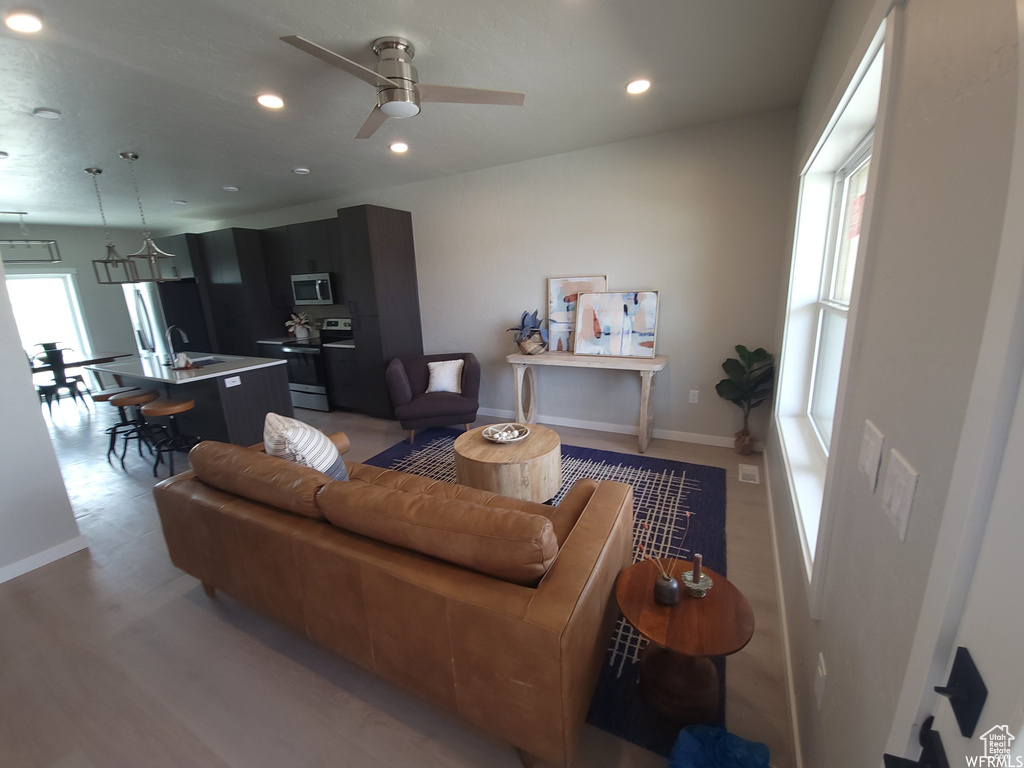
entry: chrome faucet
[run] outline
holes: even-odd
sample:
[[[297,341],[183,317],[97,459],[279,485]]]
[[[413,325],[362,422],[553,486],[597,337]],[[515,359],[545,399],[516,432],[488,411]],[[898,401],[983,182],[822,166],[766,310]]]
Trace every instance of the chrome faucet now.
[[[177,330],[183,343],[188,343],[189,339],[186,333],[179,327],[175,325],[171,325],[166,329],[165,338],[169,352],[168,353],[167,365],[173,365],[175,356],[172,334],[172,330]]]

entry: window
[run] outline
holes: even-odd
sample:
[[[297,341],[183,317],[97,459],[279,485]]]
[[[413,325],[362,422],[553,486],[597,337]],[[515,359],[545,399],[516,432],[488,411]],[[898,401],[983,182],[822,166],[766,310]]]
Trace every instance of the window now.
[[[22,345],[26,352],[32,354],[39,352],[39,344],[46,342],[58,342],[61,347],[70,348],[86,356],[91,353],[72,273],[67,272],[49,272],[45,274],[7,274],[6,283]]]
[[[870,137],[835,175],[827,251],[822,270],[814,360],[809,387],[809,402],[808,415],[821,441],[822,448],[827,454],[832,437],[839,377],[851,298],[854,272],[866,194],[870,161]]]
[[[823,570],[825,549],[820,543],[828,540],[826,497],[831,446],[838,431],[842,396],[844,352],[855,321],[862,225],[868,223],[871,203],[872,153],[877,149],[875,127],[882,89],[886,31],[885,21],[868,48],[838,106],[801,172],[796,228],[774,418],[789,494],[800,534],[813,615],[820,590],[813,575]]]

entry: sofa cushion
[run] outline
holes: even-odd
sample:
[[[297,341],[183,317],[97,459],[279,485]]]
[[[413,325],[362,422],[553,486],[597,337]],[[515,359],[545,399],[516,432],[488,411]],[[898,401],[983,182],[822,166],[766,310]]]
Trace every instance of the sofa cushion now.
[[[264,432],[264,445],[269,455],[292,461],[325,473],[335,480],[349,480],[346,467],[335,444],[323,432],[301,421],[270,412],[266,414]]]
[[[392,489],[354,479],[351,483],[332,483],[323,488],[316,500],[324,516],[336,526],[375,539],[434,557],[514,583],[531,586],[536,584],[554,560],[559,549],[551,522],[544,517],[515,510],[483,506],[465,501]]]
[[[506,497],[492,492],[412,474],[353,462],[348,462],[348,470],[352,478],[384,487],[407,492],[457,499],[487,507],[499,507],[543,516],[551,520],[559,549],[568,537],[597,486],[597,481],[592,479],[581,479],[576,481],[557,506]]]
[[[212,441],[203,441],[189,452],[189,460],[196,476],[206,484],[251,500],[315,519],[324,519],[314,499],[320,489],[331,482],[331,478],[322,472],[249,448]]]

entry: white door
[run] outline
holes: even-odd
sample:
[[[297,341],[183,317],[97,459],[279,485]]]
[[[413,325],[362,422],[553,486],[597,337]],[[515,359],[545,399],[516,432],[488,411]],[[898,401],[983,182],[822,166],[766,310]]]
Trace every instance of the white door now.
[[[936,705],[934,728],[940,733],[950,766],[1024,766],[1024,606],[1024,390],[1022,386],[1019,394],[987,524],[954,644],[968,649],[988,689],[988,696],[975,731],[969,739],[961,735],[949,703],[941,698]],[[986,761],[985,757],[999,757],[995,762]],[[1009,750],[1006,755],[999,754],[1005,746]]]

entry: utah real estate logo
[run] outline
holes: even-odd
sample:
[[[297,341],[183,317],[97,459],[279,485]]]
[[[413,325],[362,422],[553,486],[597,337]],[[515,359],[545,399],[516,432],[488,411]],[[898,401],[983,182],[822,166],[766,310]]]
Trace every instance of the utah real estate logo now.
[[[984,745],[983,755],[966,756],[967,766],[971,768],[1024,768],[1024,757],[1019,755],[1015,757],[1011,755],[1012,743],[1016,738],[1006,725],[1000,725],[992,728],[979,737]]]

